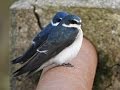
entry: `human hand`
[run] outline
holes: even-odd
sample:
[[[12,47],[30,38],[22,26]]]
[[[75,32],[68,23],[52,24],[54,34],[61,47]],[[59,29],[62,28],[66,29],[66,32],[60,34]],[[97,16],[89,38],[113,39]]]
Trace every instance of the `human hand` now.
[[[95,75],[97,63],[97,54],[95,48],[91,43],[90,41],[84,38],[83,41],[83,42],[82,46],[78,55],[75,59],[70,62],[70,63],[75,66],[73,67],[66,67],[60,66],[62,67],[56,67],[51,69],[47,69],[49,68],[43,70],[43,75],[42,73],[41,79],[40,79],[38,84],[36,90],[92,90],[93,83]]]

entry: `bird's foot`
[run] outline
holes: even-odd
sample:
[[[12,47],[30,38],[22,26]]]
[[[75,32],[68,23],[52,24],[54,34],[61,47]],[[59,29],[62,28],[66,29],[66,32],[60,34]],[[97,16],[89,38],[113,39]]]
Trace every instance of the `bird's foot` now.
[[[51,69],[54,68],[62,66],[67,67],[74,67],[72,64],[68,63],[63,63],[63,64],[52,67]]]
[[[74,67],[72,64],[68,63],[64,63],[60,66],[70,67]]]

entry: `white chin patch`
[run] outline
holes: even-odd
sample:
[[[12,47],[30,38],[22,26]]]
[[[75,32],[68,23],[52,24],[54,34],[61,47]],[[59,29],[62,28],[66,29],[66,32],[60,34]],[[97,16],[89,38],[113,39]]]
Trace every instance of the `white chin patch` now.
[[[66,24],[62,24],[63,27],[72,28],[76,28],[80,30],[81,29],[81,25],[73,24],[66,25],[68,24]]]
[[[51,22],[52,26],[56,26],[60,23],[59,22],[55,23],[54,24],[52,20]]]

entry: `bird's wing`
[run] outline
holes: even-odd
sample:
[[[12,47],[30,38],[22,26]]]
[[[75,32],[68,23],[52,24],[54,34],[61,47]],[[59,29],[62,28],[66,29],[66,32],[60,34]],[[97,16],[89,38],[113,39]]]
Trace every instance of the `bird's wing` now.
[[[12,61],[13,64],[20,63],[24,63],[30,59],[36,52],[36,50],[39,46],[43,44],[44,40],[45,42],[47,38],[50,31],[49,32],[49,28],[48,28],[44,30],[43,30],[34,37],[32,45],[28,48],[30,49],[26,49],[28,50],[22,55],[18,57],[13,60]]]
[[[74,41],[76,37],[78,32],[74,32],[68,35],[70,36],[66,37],[64,34],[64,36],[60,36],[55,33],[56,36],[54,36],[51,38],[46,40],[46,41],[42,46],[37,49],[38,53],[37,51],[36,53],[32,58],[31,60],[30,60],[22,67],[15,72],[14,71],[14,76],[18,76],[24,73],[33,71],[37,70],[37,69],[51,58],[58,54],[59,53],[68,46]],[[52,38],[54,37],[54,39]]]
[[[33,44],[28,48],[30,49],[26,49],[28,50],[22,55],[18,57],[13,60],[12,59],[12,64],[21,63],[23,63],[30,59],[35,53],[37,48],[36,45],[37,44]]]

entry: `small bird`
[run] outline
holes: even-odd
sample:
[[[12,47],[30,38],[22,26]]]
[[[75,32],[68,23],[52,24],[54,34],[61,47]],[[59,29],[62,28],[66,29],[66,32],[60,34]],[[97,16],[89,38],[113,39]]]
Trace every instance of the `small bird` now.
[[[20,63],[24,63],[30,59],[35,53],[38,47],[44,43],[48,37],[48,35],[54,27],[55,27],[59,24],[62,19],[63,18],[69,14],[66,12],[57,12],[55,16],[53,18],[51,22],[40,32],[36,35],[32,41],[32,43],[28,50],[22,55],[13,60],[12,59],[12,64]]]
[[[52,29],[47,38],[42,45],[37,48],[36,52],[32,58],[22,67],[13,73],[15,77],[25,73],[31,74],[41,70],[46,67],[52,64],[61,65],[65,65],[70,64],[69,61],[76,57],[81,47],[83,38],[83,33],[81,27],[81,18],[79,16],[68,14],[70,15],[65,16],[61,21],[56,27]]]

